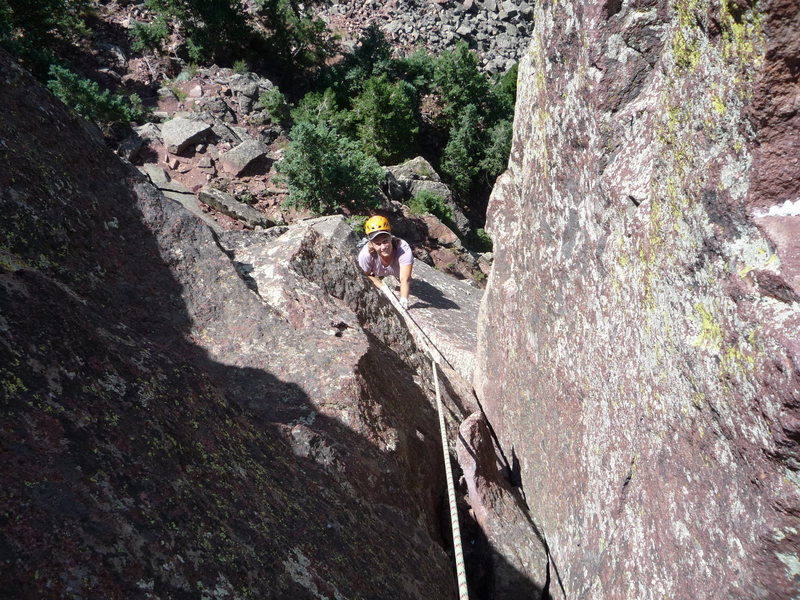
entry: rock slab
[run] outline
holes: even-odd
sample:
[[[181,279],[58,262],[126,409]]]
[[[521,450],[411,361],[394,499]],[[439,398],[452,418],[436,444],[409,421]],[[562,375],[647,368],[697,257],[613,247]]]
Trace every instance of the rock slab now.
[[[519,457],[521,484],[560,570],[567,597],[630,600],[645,598],[736,598],[780,599],[800,596],[800,444],[800,264],[800,217],[782,207],[797,197],[800,163],[788,159],[787,147],[800,147],[797,110],[784,110],[796,85],[798,1],[772,1],[756,4],[715,3],[567,1],[536,4],[534,39],[522,64],[511,159],[490,200],[486,229],[494,241],[494,261],[479,320],[476,390],[506,451]]]
[[[234,176],[238,176],[258,161],[266,156],[268,151],[267,147],[263,142],[256,140],[246,140],[220,156],[220,162],[223,169],[227,172]]]
[[[192,144],[201,141],[211,129],[210,125],[201,121],[196,121],[178,117],[170,120],[162,124],[161,129],[161,136],[168,151],[173,154],[178,154]]]
[[[264,214],[252,207],[237,200],[232,196],[220,190],[209,187],[205,187],[199,191],[199,200],[210,206],[231,217],[245,223],[248,227],[253,228],[257,226],[265,227],[269,227],[271,223]]]

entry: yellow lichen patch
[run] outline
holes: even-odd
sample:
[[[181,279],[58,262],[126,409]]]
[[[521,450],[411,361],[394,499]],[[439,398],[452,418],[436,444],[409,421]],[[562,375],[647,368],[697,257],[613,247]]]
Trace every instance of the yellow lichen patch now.
[[[702,12],[701,0],[683,0],[676,3],[677,21],[672,40],[672,49],[676,66],[681,70],[692,71],[699,65],[701,57],[700,44],[701,33],[697,25],[699,17]]]
[[[715,95],[712,101],[712,108],[718,115],[723,116],[726,111],[726,107],[724,103],[719,96]]]
[[[735,17],[733,14],[728,0],[721,0],[720,19],[723,30],[723,37],[722,56],[727,60],[737,63],[741,68],[742,75],[748,79],[752,78],[763,60],[765,41],[763,31],[763,15],[754,8],[749,8],[741,14]]]
[[[701,303],[694,303],[695,316],[700,322],[701,330],[696,340],[691,345],[718,352],[722,344],[722,335],[719,323],[708,309]]]

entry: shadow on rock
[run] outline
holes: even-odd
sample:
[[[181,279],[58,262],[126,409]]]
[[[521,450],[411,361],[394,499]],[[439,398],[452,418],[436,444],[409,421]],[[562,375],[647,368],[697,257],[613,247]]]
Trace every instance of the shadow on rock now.
[[[459,310],[459,305],[445,296],[441,291],[427,282],[417,279],[412,279],[411,286],[411,293],[419,300],[411,305],[412,308],[425,308],[448,309]]]
[[[297,312],[282,312],[250,289],[209,229],[159,193],[133,169],[113,156],[95,134],[0,52],[3,110],[0,120],[0,155],[7,168],[0,171],[0,212],[3,216],[0,270],[0,401],[2,408],[0,484],[1,597],[195,598],[206,595],[270,598],[446,598],[456,593],[432,508],[442,485],[431,409],[414,411],[426,401],[409,368],[395,381],[381,369],[402,367],[383,337],[372,338],[344,306],[322,305],[312,286],[286,290]],[[315,311],[312,321],[296,320]]]

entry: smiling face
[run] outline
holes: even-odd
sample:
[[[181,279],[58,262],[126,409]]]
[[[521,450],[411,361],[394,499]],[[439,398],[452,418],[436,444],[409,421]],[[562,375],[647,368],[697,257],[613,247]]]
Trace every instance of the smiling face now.
[[[389,233],[376,236],[372,241],[372,243],[378,255],[384,264],[388,264],[392,257],[393,251],[392,237]]]

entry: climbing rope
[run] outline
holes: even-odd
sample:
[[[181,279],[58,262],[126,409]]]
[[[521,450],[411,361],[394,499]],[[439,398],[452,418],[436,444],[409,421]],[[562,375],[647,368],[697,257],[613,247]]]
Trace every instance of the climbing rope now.
[[[447,483],[450,514],[459,593],[459,600],[469,600],[460,530],[449,450],[443,409],[441,399],[441,395],[439,386],[436,362],[432,355],[432,365],[435,386],[443,453]]]
[[[400,307],[396,297],[388,286],[383,286],[382,289],[395,308],[415,326],[427,341],[432,361],[432,368],[433,372],[444,462],[445,466],[454,551],[459,592],[459,600],[469,600],[469,596],[465,570],[465,566],[456,501],[454,484],[443,408],[437,370],[437,356],[452,368],[449,362],[439,351],[421,328],[406,310]]]

